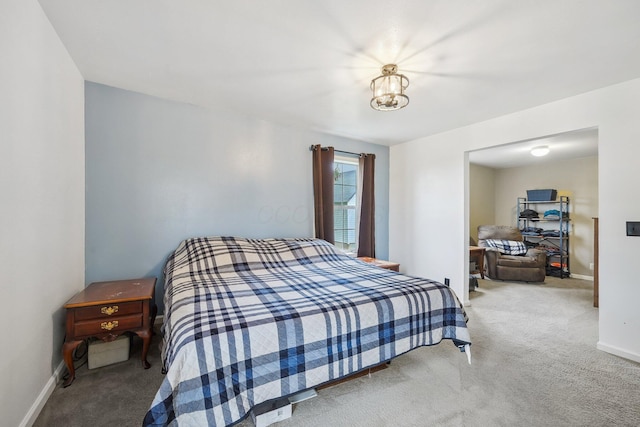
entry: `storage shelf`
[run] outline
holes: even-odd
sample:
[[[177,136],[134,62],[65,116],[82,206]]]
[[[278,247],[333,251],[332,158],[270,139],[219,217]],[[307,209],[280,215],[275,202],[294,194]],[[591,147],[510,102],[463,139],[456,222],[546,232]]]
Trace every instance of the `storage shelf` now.
[[[560,253],[548,254],[547,259],[547,274],[558,275],[560,278],[569,277],[570,273],[569,265],[570,241],[569,227],[571,219],[569,217],[569,198],[566,196],[560,196],[558,200],[550,201],[531,201],[526,198],[522,197],[517,198],[517,206],[516,221],[520,230],[530,229],[533,228],[536,232],[540,227],[531,226],[532,224],[549,223],[558,224],[551,231],[557,231],[561,235],[555,236],[535,235],[523,234],[523,240],[536,244],[541,244],[546,240],[549,245],[540,245],[546,247],[551,251],[556,251]],[[522,212],[538,205],[556,205],[561,216],[556,219],[546,219],[543,217],[520,217]],[[552,261],[555,264],[559,264],[563,267],[551,266]]]
[[[552,201],[535,201],[527,200],[526,203],[529,204],[556,204],[560,203],[560,202],[556,200]],[[521,199],[525,199],[526,201],[526,198],[519,198]],[[564,197],[566,196],[561,196],[561,198]]]

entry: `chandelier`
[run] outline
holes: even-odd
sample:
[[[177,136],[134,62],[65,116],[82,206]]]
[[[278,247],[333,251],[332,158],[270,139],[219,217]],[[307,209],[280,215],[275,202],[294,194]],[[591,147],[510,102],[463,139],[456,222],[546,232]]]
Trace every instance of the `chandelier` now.
[[[397,64],[388,64],[383,66],[381,70],[382,75],[373,79],[370,86],[372,90],[373,94],[370,104],[373,109],[381,111],[391,111],[400,109],[409,104],[409,97],[404,93],[409,84],[407,77],[401,74],[397,74]]]

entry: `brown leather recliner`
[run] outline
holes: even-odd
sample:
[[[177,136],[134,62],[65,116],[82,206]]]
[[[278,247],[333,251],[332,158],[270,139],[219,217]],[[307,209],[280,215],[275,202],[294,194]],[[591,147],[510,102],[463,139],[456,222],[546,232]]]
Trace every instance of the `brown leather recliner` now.
[[[485,241],[489,239],[519,241],[524,241],[520,231],[517,227],[493,225],[482,225],[478,227],[478,246],[485,247],[485,275],[492,279],[513,281],[542,282],[545,280],[546,272],[546,252],[535,249],[529,249],[525,255],[507,255],[500,252],[495,248],[487,246]]]

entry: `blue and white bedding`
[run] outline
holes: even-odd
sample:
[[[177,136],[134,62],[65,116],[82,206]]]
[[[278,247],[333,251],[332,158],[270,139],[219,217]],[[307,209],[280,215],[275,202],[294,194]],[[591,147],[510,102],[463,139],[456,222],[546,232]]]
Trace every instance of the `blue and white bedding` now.
[[[494,248],[501,253],[507,255],[524,255],[527,253],[528,249],[523,241],[502,240],[496,239],[487,239],[484,240],[486,247]]]
[[[242,420],[255,405],[314,387],[382,363],[417,347],[437,344],[443,339],[450,339],[461,348],[470,342],[465,313],[454,293],[447,286],[428,280],[404,275],[367,264],[342,253],[325,241],[313,239],[246,239],[226,237],[188,239],[182,242],[168,260],[165,271],[163,364],[167,374],[144,420],[144,425],[228,426]]]

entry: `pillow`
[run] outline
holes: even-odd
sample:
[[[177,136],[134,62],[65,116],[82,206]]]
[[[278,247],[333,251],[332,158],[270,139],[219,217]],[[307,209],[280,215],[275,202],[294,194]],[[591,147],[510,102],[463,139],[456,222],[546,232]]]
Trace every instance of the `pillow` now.
[[[306,238],[252,239],[237,237],[212,237],[192,238],[183,241],[169,258],[165,271],[187,268],[187,273],[193,276],[205,271],[228,272],[235,272],[246,271],[263,268],[304,265],[317,261],[325,261],[348,257],[337,250],[335,246],[323,240]]]
[[[488,247],[495,248],[500,252],[507,255],[522,255],[526,254],[527,248],[524,242],[518,241],[504,240],[490,239],[486,239],[484,244]]]

